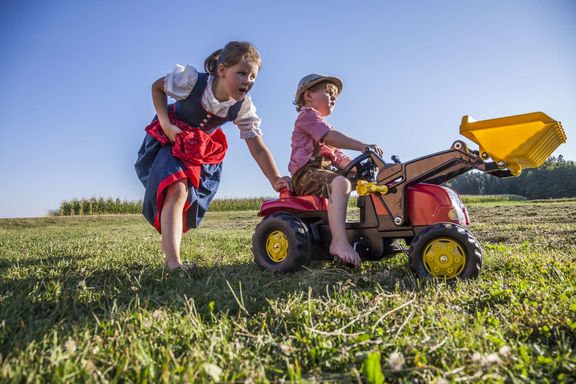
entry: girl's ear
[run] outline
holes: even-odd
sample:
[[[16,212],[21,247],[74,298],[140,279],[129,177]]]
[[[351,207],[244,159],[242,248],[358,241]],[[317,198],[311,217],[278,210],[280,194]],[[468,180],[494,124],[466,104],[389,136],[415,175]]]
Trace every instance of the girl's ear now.
[[[216,70],[218,77],[224,77],[222,76],[226,73],[225,72],[226,67],[221,63],[219,65],[218,63],[217,72]]]

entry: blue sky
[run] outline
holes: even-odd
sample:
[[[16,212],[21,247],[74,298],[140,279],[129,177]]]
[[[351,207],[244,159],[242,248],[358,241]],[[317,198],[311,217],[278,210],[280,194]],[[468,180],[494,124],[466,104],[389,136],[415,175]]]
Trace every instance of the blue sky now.
[[[147,124],[154,114],[150,93],[151,82],[171,71],[176,63],[201,67],[205,57],[231,40],[246,40],[255,44],[263,57],[263,66],[251,95],[261,117],[264,138],[282,173],[287,174],[291,131],[296,113],[291,103],[298,79],[311,72],[335,74],[344,80],[344,90],[329,121],[347,135],[380,145],[388,156],[396,153],[404,161],[449,148],[458,139],[461,116],[468,114],[480,120],[541,110],[563,123],[569,141],[554,152],[576,161],[576,1],[554,0],[325,1],[137,1],[7,0],[0,2],[0,174],[0,217],[42,216],[65,200],[86,197],[118,197],[131,200],[141,199],[144,191],[132,168]],[[247,151],[234,124],[224,126],[230,146],[224,165],[223,181],[217,197],[272,196],[274,192]]]

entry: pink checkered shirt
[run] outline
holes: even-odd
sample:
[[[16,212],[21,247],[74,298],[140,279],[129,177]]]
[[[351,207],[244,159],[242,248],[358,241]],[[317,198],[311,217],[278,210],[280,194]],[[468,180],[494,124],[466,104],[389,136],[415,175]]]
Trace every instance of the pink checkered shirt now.
[[[292,152],[288,168],[291,174],[293,175],[314,157],[319,156],[329,158],[336,167],[341,168],[342,161],[351,159],[338,149],[325,144],[321,141],[329,131],[334,129],[331,125],[327,123],[322,114],[316,110],[310,107],[302,107],[299,115],[295,122],[294,130],[292,134],[291,143]]]

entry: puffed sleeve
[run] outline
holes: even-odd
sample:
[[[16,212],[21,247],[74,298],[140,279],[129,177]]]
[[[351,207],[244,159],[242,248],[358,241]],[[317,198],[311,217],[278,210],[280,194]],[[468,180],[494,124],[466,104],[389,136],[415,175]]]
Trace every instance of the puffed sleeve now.
[[[198,71],[193,66],[187,65],[184,66],[177,64],[172,72],[166,75],[164,81],[164,90],[166,94],[176,100],[179,100],[187,98],[191,92],[198,78]]]
[[[261,121],[259,117],[256,113],[256,109],[251,100],[249,96],[246,96],[243,102],[237,117],[234,122],[240,130],[240,138],[245,140],[250,138],[257,137],[262,135],[260,128]]]

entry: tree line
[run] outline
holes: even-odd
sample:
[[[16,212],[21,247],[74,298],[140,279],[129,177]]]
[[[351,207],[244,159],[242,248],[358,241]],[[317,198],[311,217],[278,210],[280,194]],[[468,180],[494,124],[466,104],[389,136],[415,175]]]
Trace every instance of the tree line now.
[[[576,162],[564,159],[561,154],[557,157],[550,157],[543,165],[536,169],[524,169],[519,177],[499,178],[480,172],[472,171],[462,175],[445,184],[460,194],[475,195],[510,194],[523,196],[529,199],[563,198],[576,197]]]

